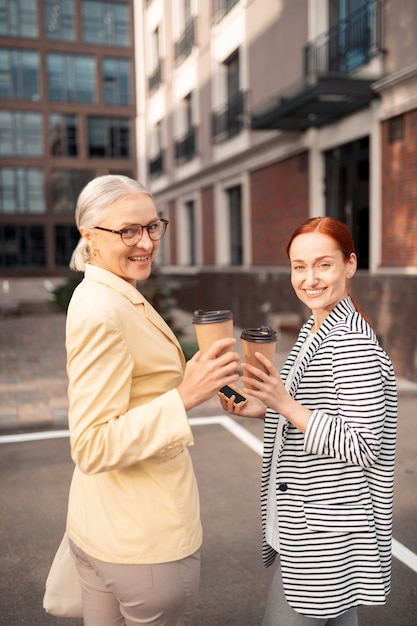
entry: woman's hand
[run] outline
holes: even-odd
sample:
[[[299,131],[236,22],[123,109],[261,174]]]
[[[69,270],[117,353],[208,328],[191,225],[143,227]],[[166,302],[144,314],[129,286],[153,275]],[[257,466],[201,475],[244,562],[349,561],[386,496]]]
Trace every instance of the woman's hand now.
[[[242,402],[234,405],[234,397],[228,398],[222,394],[219,394],[220,402],[223,409],[231,415],[236,415],[241,417],[245,417],[263,419],[265,415],[266,407],[264,403],[252,396],[245,390],[239,389],[235,386],[231,385],[230,387],[236,389],[237,392],[242,393],[245,391],[246,402]]]
[[[231,350],[236,342],[235,338],[226,338],[217,341],[203,354],[199,351],[187,362],[183,380],[177,389],[182,399],[185,409],[189,410],[201,404],[210,398],[223,386],[235,382],[239,379],[238,371],[240,366],[240,357],[238,353]]]
[[[246,363],[242,363],[244,374],[241,378],[242,383],[244,384],[243,393],[245,395],[249,394],[287,419],[297,428],[302,432],[306,431],[307,426],[311,411],[294,400],[287,391],[278,372],[271,361],[259,352],[255,352],[255,356],[266,371]]]

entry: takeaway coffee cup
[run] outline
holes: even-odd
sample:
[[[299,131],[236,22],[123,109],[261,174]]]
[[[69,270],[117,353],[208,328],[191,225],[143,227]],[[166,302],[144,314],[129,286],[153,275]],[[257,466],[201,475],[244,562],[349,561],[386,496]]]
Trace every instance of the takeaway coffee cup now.
[[[199,349],[203,353],[209,349],[216,340],[229,337],[233,337],[233,313],[229,310],[222,310],[208,311],[196,310],[194,312],[192,322],[195,328]]]
[[[254,366],[262,370],[267,371],[255,356],[255,352],[259,352],[261,353],[272,362],[274,361],[277,339],[277,332],[272,328],[265,326],[260,326],[262,327],[254,328],[244,329],[241,334],[243,362]],[[245,386],[251,388],[250,384]]]

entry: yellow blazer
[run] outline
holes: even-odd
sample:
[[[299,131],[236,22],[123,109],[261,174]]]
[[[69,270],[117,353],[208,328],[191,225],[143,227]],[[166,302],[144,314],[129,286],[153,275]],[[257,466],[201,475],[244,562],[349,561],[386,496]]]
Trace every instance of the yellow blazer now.
[[[159,563],[180,559],[191,554],[201,546],[202,537],[197,484],[188,449],[194,442],[184,407],[176,388],[182,379],[185,363],[183,354],[175,335],[138,290],[121,278],[104,269],[87,265],[84,279],[74,292],[68,309],[66,334],[67,366],[69,381],[69,419],[71,454],[76,465],[69,495],[67,531],[73,542],[92,557],[115,563]]]

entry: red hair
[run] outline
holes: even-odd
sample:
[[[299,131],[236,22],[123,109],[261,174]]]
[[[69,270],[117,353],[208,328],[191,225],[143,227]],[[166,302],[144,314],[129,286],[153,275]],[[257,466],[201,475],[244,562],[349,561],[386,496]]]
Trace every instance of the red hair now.
[[[327,216],[325,217],[315,217],[307,220],[296,229],[291,236],[286,249],[288,257],[290,259],[290,250],[292,243],[296,237],[302,234],[319,233],[330,237],[335,243],[338,249],[341,251],[346,262],[348,262],[352,253],[356,254],[353,239],[350,231],[346,224],[332,217]],[[369,321],[352,297],[348,291],[348,293],[356,310],[369,322]]]

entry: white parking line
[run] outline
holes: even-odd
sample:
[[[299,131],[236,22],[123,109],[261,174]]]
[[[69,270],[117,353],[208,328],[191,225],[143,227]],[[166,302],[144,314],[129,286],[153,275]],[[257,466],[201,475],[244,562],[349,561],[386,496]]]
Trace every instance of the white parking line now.
[[[69,437],[69,430],[53,430],[55,431],[50,431],[32,432],[0,436],[0,444],[9,443],[19,443],[52,439]]]
[[[260,456],[262,456],[263,446],[262,442],[255,436],[231,418],[223,415],[218,416],[195,418],[190,418],[189,422],[191,426],[209,425],[217,424],[223,427],[234,436]],[[19,443],[69,437],[69,430],[57,430],[53,431],[35,432],[0,436],[0,444],[5,443]],[[417,573],[417,555],[393,538],[392,541],[392,555],[412,570]]]

